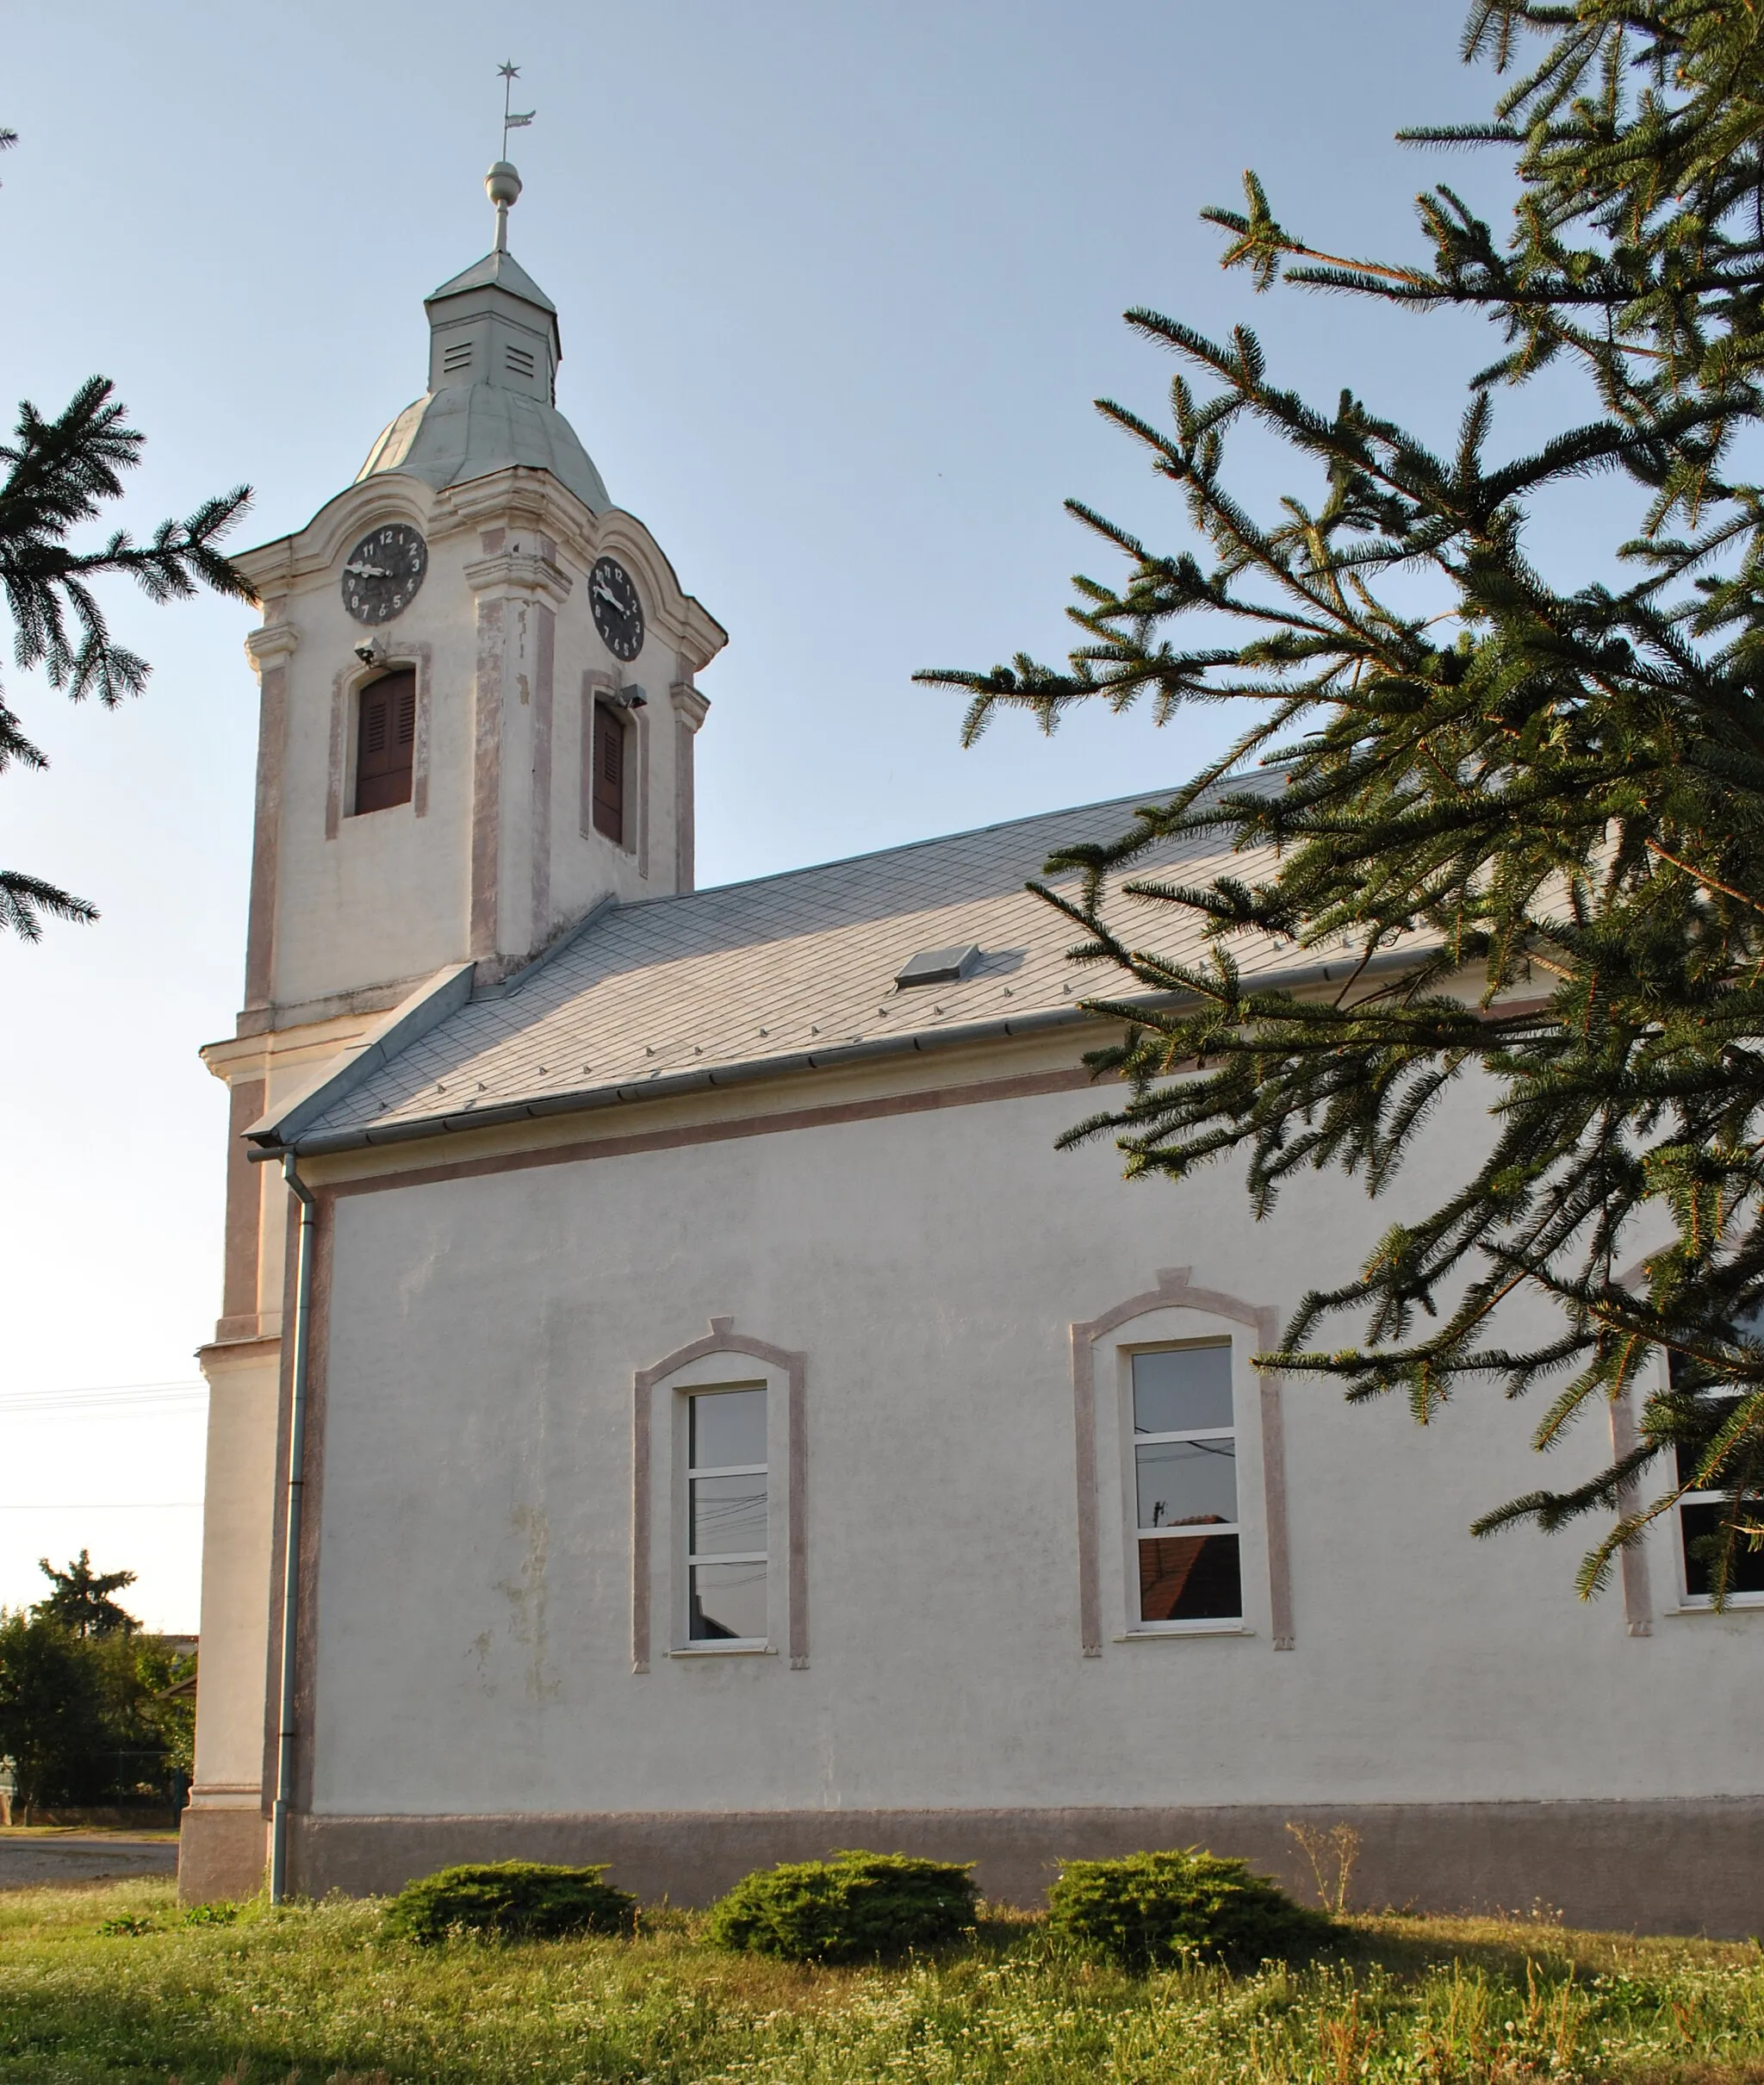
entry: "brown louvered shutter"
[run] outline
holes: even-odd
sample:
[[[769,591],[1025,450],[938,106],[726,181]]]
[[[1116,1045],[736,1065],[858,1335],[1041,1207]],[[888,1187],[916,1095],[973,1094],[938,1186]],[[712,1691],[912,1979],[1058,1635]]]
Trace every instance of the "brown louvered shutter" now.
[[[595,830],[618,844],[624,845],[624,729],[619,716],[606,705],[596,704],[593,717],[593,820]]]
[[[406,803],[412,798],[415,729],[416,689],[414,669],[406,669],[391,672],[366,685],[360,693],[357,758],[356,812],[363,813]]]

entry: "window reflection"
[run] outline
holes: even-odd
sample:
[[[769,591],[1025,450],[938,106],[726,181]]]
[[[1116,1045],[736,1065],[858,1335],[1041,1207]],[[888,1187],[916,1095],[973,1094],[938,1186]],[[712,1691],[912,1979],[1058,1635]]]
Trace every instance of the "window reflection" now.
[[[1144,1530],[1204,1521],[1236,1523],[1235,1440],[1227,1436],[1198,1441],[1173,1441],[1140,1444],[1136,1449],[1140,1528]]]
[[[1142,1540],[1139,1546],[1140,1615],[1143,1621],[1165,1621],[1239,1619],[1242,1610],[1238,1535],[1233,1533],[1223,1535]]]
[[[1729,1597],[1755,1599],[1764,1595],[1764,1536],[1755,1536],[1754,1530],[1764,1529],[1764,1499],[1743,1495],[1736,1503],[1718,1478],[1712,1487],[1695,1484],[1699,1468],[1722,1428],[1732,1419],[1742,1401],[1738,1397],[1705,1391],[1697,1396],[1694,1409],[1699,1428],[1693,1437],[1675,1441],[1674,1451],[1678,1483],[1695,1487],[1686,1492],[1678,1510],[1686,1599],[1701,1605],[1713,1602],[1717,1561],[1729,1543],[1726,1593]],[[1740,1321],[1740,1330],[1755,1338],[1764,1334],[1758,1315],[1751,1312]],[[1676,1354],[1668,1356],[1669,1380],[1680,1389],[1682,1363]]]
[[[767,1391],[763,1386],[690,1393],[687,1399],[687,1456],[685,1543],[688,1593],[687,1640],[764,1642],[768,1636],[767,1553]]]
[[[762,1465],[767,1461],[766,1391],[763,1386],[693,1396],[690,1399],[689,1460],[695,1470]]]
[[[1728,1562],[1727,1595],[1764,1595],[1764,1547],[1754,1548],[1746,1531],[1764,1526],[1764,1499],[1742,1501],[1736,1512],[1730,1500],[1703,1494],[1679,1508],[1685,1554],[1686,1591],[1688,1597],[1698,1600],[1712,1600],[1715,1563],[1731,1524],[1741,1531]]]
[[[1138,1560],[1138,1614],[1141,1622],[1166,1623],[1240,1620],[1242,1609],[1230,1342],[1134,1353],[1130,1360]]]
[[[693,1478],[691,1481],[689,1540],[694,1555],[753,1553],[765,1549],[767,1493],[763,1477],[742,1476]]]
[[[1144,1352],[1132,1357],[1134,1432],[1140,1435],[1232,1428],[1233,1421],[1230,1368],[1231,1348],[1228,1343]]]
[[[764,1640],[767,1634],[766,1569],[763,1561],[693,1566],[691,1571],[689,1641]]]

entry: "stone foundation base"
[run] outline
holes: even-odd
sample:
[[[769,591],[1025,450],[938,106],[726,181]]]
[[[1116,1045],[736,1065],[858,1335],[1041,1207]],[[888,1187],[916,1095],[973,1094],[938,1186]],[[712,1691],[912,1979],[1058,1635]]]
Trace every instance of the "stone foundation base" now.
[[[183,1812],[179,1835],[177,1874],[179,1899],[189,1904],[250,1897],[263,1887],[268,1862],[267,1823],[257,1810],[192,1807]]]
[[[612,1863],[610,1880],[645,1901],[702,1907],[750,1869],[854,1847],[975,1862],[981,1892],[996,1902],[1038,1904],[1062,1860],[1195,1845],[1243,1858],[1311,1901],[1316,1892],[1306,1859],[1286,1824],[1352,1825],[1361,1840],[1349,1899],[1351,1908],[1561,1914],[1571,1926],[1739,1938],[1764,1930],[1764,1797],[1693,1800],[1106,1809],[650,1813],[546,1815],[297,1817],[290,1839],[290,1883],[303,1895],[392,1893],[411,1878],[457,1862],[519,1858],[570,1864]],[[254,1888],[264,1857],[262,1821],[208,1813],[200,1853],[191,1839],[202,1812],[185,1817],[186,1897],[200,1896],[210,1875],[243,1876],[249,1856]]]

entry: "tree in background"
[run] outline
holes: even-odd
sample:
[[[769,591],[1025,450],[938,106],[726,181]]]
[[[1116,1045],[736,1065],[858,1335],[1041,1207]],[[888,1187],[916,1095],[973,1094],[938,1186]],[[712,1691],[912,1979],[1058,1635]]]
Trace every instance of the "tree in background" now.
[[[134,1678],[139,1688],[134,1713],[145,1742],[145,1750],[161,1785],[170,1782],[173,1808],[181,1808],[194,1774],[196,1656],[180,1652],[163,1637],[150,1634],[133,1639]]]
[[[109,1596],[135,1581],[133,1572],[96,1573],[84,1550],[65,1573],[41,1562],[53,1590],[27,1612],[0,1612],[0,1756],[12,1761],[19,1808],[25,1818],[46,1809],[164,1802],[178,1808],[193,1770],[194,1659],[140,1625]]]
[[[109,1800],[114,1786],[112,1737],[105,1698],[104,1671],[96,1644],[59,1626],[22,1613],[0,1614],[0,1754],[11,1759],[16,1782],[15,1808],[25,1821],[47,1808],[98,1805]]]
[[[89,1551],[84,1548],[65,1572],[56,1570],[46,1558],[40,1559],[40,1568],[51,1581],[53,1592],[31,1609],[34,1618],[53,1621],[78,1637],[101,1637],[118,1634],[129,1636],[140,1628],[140,1621],[109,1596],[135,1583],[137,1574],[126,1571],[102,1574],[92,1570]]]
[[[1477,1527],[1612,1516],[1580,1573],[1584,1594],[1606,1581],[1616,1551],[1691,1487],[1728,1493],[1706,1559],[1718,1604],[1764,1517],[1764,490],[1748,479],[1764,402],[1764,21],[1732,0],[1475,0],[1463,49],[1509,79],[1488,125],[1404,133],[1409,142],[1494,150],[1517,175],[1519,196],[1505,239],[1447,185],[1419,199],[1431,261],[1373,261],[1321,250],[1280,221],[1253,174],[1243,211],[1206,211],[1259,291],[1292,282],[1390,306],[1393,321],[1442,310],[1483,314],[1500,334],[1500,356],[1472,377],[1454,443],[1438,449],[1350,391],[1327,408],[1276,382],[1246,327],[1221,342],[1147,309],[1127,323],[1177,358],[1168,427],[1099,401],[1184,500],[1194,542],[1164,552],[1073,501],[1071,510],[1127,563],[1122,584],[1079,577],[1071,659],[920,675],[969,691],[969,741],[1003,707],[1026,708],[1049,731],[1074,704],[1151,702],[1160,723],[1197,704],[1235,704],[1246,721],[1231,751],[1109,847],[1073,848],[1047,864],[1077,882],[1045,894],[1080,928],[1079,960],[1111,962],[1127,990],[1086,1002],[1127,1032],[1090,1061],[1127,1080],[1127,1097],[1071,1132],[1116,1137],[1130,1173],[1185,1180],[1213,1159],[1240,1157],[1258,1216],[1300,1168],[1340,1168],[1387,1190],[1450,1086],[1478,1070],[1493,1084],[1488,1152],[1436,1210],[1386,1229],[1357,1279],[1301,1300],[1276,1366],[1339,1379],[1352,1400],[1402,1389],[1424,1422],[1463,1385],[1544,1395],[1534,1443],[1548,1449],[1592,1406],[1671,1373],[1644,1401],[1637,1444],[1584,1484],[1512,1500]],[[1609,576],[1584,587],[1555,583],[1531,512],[1550,489],[1596,475],[1614,482]],[[1547,369],[1584,377],[1584,416],[1512,461],[1494,461],[1496,398]],[[1233,488],[1233,442],[1252,428],[1280,441],[1314,488],[1261,520]],[[1249,935],[1331,960],[1329,990],[1248,985],[1232,954]],[[1183,843],[1236,851],[1242,871],[1189,886],[1158,866]],[[1501,1304],[1526,1291],[1556,1306],[1549,1337],[1509,1345]],[[1159,941],[1199,924],[1211,949],[1196,962],[1158,955]],[[1314,1351],[1318,1328],[1345,1311],[1362,1327],[1355,1344]],[[1278,776],[1231,779],[1255,761],[1284,763]]]
[[[107,708],[140,691],[152,670],[146,660],[113,641],[92,585],[108,576],[131,577],[154,602],[194,595],[202,583],[233,598],[252,600],[250,586],[216,547],[250,503],[246,485],[202,503],[186,520],[162,522],[145,545],[118,530],[99,548],[76,551],[66,538],[123,491],[121,473],[139,465],[145,437],[126,424],[126,408],[113,399],[111,382],[96,375],[83,384],[58,418],[46,420],[29,401],[22,402],[14,441],[0,446],[0,579],[14,627],[14,657],[20,669],[41,669],[52,687],[78,701],[92,694]],[[90,904],[22,871],[0,869],[0,929],[38,940],[43,913],[84,924],[99,916]],[[40,771],[47,759],[25,734],[17,715],[0,699],[0,774],[14,764]],[[16,134],[0,130],[0,151],[16,142]]]

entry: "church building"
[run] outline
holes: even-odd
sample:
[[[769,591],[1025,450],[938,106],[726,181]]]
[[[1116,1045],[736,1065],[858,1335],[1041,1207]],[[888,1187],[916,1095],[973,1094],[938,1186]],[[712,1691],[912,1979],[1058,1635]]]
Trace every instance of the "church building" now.
[[[701,1904],[753,1866],[854,1846],[972,1859],[988,1895],[1033,1903],[1065,1858],[1196,1843],[1307,1882],[1292,1823],[1358,1831],[1354,1901],[1441,1908],[1556,1906],[1573,1921],[1743,1933],[1761,1924],[1760,1595],[1717,1615],[1680,1527],[1662,1522],[1599,1601],[1575,1596],[1575,1536],[1470,1538],[1475,1516],[1539,1481],[1522,1410],[1466,1398],[1425,1430],[1396,1403],[1349,1409],[1334,1387],[1256,1370],[1301,1295],[1344,1279],[1401,1209],[1331,1174],[1301,1185],[1260,1224],[1228,1168],[1188,1186],[1127,1182],[1107,1140],[1059,1152],[1055,1139],[1094,1109],[1070,924],[1022,887],[1057,845],[1117,836],[1139,800],[1090,806],[714,889],[694,887],[694,750],[709,711],[696,680],[726,640],[641,520],[617,504],[555,401],[559,314],[507,249],[515,170],[496,165],[494,250],[430,295],[427,386],[307,526],[240,558],[264,611],[247,644],[261,694],[244,1007],[204,1059],[231,1092],[223,1312],[201,1360],[211,1387],[196,1779],[179,1856],[184,1895],[382,1891],[459,1859],[599,1861],[639,1896]],[[1444,1116],[1403,1192],[1427,1198],[1488,1131],[1473,1092]],[[1611,1443],[1566,1447],[1549,1474],[1565,1483]]]

